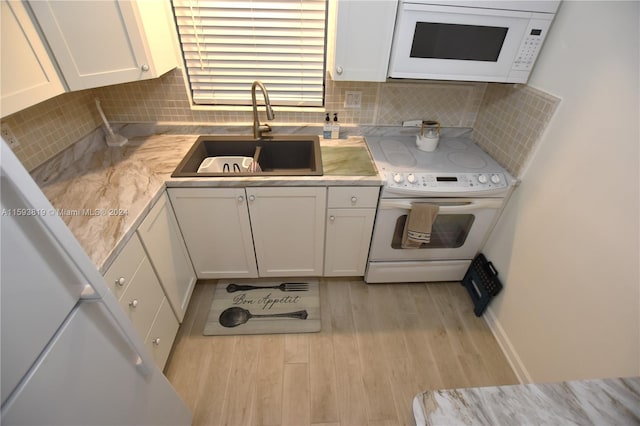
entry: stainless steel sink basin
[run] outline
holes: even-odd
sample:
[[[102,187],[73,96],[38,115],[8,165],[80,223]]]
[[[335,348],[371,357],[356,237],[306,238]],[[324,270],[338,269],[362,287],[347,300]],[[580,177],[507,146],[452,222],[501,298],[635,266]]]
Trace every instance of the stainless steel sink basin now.
[[[248,176],[319,176],[323,174],[319,137],[315,136],[287,135],[266,137],[256,140],[248,136],[217,136],[200,136],[173,172],[172,177],[225,177]],[[197,172],[205,158],[223,156],[254,157],[259,146],[258,171],[249,171],[243,168],[227,168],[223,171],[209,172]]]

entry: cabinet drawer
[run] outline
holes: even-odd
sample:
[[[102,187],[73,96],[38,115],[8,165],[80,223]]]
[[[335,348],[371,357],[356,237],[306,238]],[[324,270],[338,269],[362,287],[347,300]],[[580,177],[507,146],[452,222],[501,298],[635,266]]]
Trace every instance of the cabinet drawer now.
[[[104,275],[104,277],[109,288],[119,301],[130,284],[142,262],[146,255],[140,242],[137,235],[133,235],[127,243],[122,251]]]
[[[375,208],[377,205],[380,187],[329,187],[328,192],[328,208],[362,208],[371,207]]]
[[[145,257],[142,262],[134,278],[123,294],[120,300],[120,304],[132,322],[141,339],[144,339],[152,325],[157,312],[164,298],[164,294],[148,258]]]
[[[156,363],[160,369],[163,369],[169,355],[171,348],[179,327],[178,321],[174,314],[165,296],[158,311],[153,324],[145,340],[145,344],[151,353]]]

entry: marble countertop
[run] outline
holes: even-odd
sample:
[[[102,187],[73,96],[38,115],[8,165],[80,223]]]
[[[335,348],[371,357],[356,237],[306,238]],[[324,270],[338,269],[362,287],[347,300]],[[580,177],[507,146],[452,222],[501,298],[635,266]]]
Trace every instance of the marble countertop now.
[[[102,132],[98,130],[36,169],[31,174],[101,273],[105,272],[167,186],[200,186],[215,187],[244,186],[324,186],[343,185],[382,186],[382,179],[376,169],[362,136],[349,136],[343,139],[321,141],[324,176],[312,176],[221,178],[171,178],[171,174],[200,134],[209,134],[211,129],[158,128],[154,126],[149,129],[132,128],[120,130],[130,140],[124,147],[114,148],[106,146]]]
[[[475,424],[498,425],[515,425],[534,424],[557,425],[640,425],[640,377],[629,378],[574,381],[558,383],[534,384],[428,391],[416,396],[413,402],[413,408],[417,426],[426,425],[470,425]]]

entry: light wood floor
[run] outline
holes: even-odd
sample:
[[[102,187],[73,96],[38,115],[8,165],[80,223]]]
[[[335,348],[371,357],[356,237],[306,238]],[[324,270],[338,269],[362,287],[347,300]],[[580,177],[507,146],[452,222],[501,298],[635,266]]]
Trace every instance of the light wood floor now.
[[[203,336],[202,332],[212,299],[215,281],[201,282],[197,285],[165,371],[172,384],[193,412],[193,425],[356,425],[414,425],[411,406],[413,396],[425,390],[518,383],[516,378],[483,319],[475,317],[467,291],[458,283],[366,285],[363,281],[329,279],[321,281],[322,332],[318,333],[245,336]]]

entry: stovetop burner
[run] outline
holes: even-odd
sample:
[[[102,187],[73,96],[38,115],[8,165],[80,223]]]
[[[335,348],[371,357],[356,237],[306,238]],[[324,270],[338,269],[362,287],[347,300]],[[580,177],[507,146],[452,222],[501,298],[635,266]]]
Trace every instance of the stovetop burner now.
[[[421,151],[417,148],[415,135],[409,136],[378,136],[365,138],[377,167],[384,176],[386,183],[381,196],[397,197],[402,194],[422,197],[433,196],[458,196],[462,195],[501,196],[507,193],[513,179],[506,171],[466,135],[456,135],[452,137],[442,136],[437,148],[432,152]]]
[[[392,165],[398,167],[412,167],[416,165],[416,158],[401,141],[395,140],[384,140],[380,142],[380,147],[386,160]]]
[[[481,157],[473,153],[469,153],[465,151],[460,151],[449,153],[447,157],[452,164],[461,168],[471,170],[477,170],[481,169],[487,165],[487,162]]]

